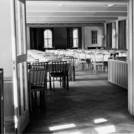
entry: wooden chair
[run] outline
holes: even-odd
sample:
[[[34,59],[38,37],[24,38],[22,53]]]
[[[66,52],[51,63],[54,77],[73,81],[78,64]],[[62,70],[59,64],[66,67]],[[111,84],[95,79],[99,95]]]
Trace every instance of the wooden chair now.
[[[62,61],[68,61],[66,62],[71,64],[71,69],[73,69],[69,72],[70,80],[75,81],[75,70],[76,58],[70,56],[62,58]]]
[[[94,58],[92,60],[93,70],[96,71],[101,69],[101,71],[104,71],[104,55],[99,53],[100,54],[94,54]]]
[[[29,102],[30,106],[30,110],[32,111],[34,107],[38,105],[38,101],[39,103],[39,107],[40,105],[41,110],[44,110],[46,106],[45,97],[45,91],[46,85],[45,87],[46,83],[46,76],[45,78],[47,71],[44,69],[30,69],[28,73],[29,75],[28,74],[29,78],[28,76],[29,80],[28,78],[29,82],[28,80],[29,86],[29,96],[30,100]]]
[[[32,63],[32,69],[36,69],[41,68],[47,70],[48,70],[48,62],[34,62],[36,63]]]
[[[55,88],[55,81],[58,79],[56,78],[60,78],[60,87],[61,85],[61,79],[62,81],[62,85],[65,89],[69,90],[69,85],[68,74],[67,61],[52,61],[52,68],[49,74],[50,84],[50,89],[52,89],[52,81],[53,83],[53,88]],[[52,78],[54,79],[51,79]]]
[[[27,69],[31,69],[31,63],[29,62],[27,62]]]

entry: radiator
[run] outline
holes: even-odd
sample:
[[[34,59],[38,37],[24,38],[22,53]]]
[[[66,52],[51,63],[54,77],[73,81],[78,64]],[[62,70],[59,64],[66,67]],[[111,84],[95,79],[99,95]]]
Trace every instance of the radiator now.
[[[122,87],[127,88],[128,88],[128,63],[125,61],[114,60],[110,59],[109,61],[108,59],[108,81],[109,81]]]

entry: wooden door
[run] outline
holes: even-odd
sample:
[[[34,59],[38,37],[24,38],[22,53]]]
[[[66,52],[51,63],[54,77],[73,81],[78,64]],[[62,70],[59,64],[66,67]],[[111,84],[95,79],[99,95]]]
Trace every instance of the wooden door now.
[[[27,125],[29,121],[29,114],[28,97],[28,93],[27,74],[27,57],[26,38],[26,21],[25,0],[12,0],[12,13],[11,11],[12,19],[12,34],[14,35],[14,39],[12,41],[13,62],[13,85],[14,103],[14,107],[15,115],[14,113],[15,128],[17,133],[21,133],[25,128]]]

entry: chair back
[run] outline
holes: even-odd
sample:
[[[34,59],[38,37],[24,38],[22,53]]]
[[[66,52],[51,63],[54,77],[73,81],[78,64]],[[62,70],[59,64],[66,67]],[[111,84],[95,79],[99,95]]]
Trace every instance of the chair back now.
[[[52,72],[56,73],[57,72],[61,73],[59,72],[65,72],[63,73],[67,72],[67,61],[52,61]]]
[[[43,86],[41,87],[45,86],[46,76],[47,71],[44,69],[30,69],[29,72],[29,81],[32,86]]]
[[[104,55],[102,54],[95,54],[94,57],[94,62],[104,62]]]
[[[75,66],[75,58],[73,57],[65,57],[61,59],[63,60],[61,61],[68,61],[66,62],[71,64],[71,66]]]
[[[33,63],[31,68],[34,69],[43,69],[48,70],[48,62],[36,62],[34,63]]]

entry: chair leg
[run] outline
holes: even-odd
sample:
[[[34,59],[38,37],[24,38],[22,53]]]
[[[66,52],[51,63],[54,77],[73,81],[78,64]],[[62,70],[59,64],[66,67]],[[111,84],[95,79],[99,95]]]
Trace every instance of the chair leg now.
[[[34,97],[34,92],[31,92],[31,99],[32,109],[33,109],[35,104]]]
[[[60,88],[61,86],[61,76],[60,78]]]
[[[73,66],[73,81],[75,81],[75,66]],[[68,75],[68,74],[67,73],[67,75]]]
[[[36,108],[38,105],[38,101],[37,96],[37,92],[34,92],[34,97],[35,97],[34,101],[35,99],[34,103],[36,104],[34,104]]]
[[[51,81],[51,76],[49,76],[49,78],[50,90],[52,90]]]
[[[29,100],[30,98],[29,103],[29,110],[32,111],[32,96],[30,91],[29,93]]]
[[[40,107],[41,111],[45,111],[46,107],[45,96],[45,92],[44,91],[40,91]]]
[[[55,87],[55,78],[53,76],[53,90]]]
[[[62,87],[65,88],[66,88],[66,86],[65,77],[62,77]]]
[[[39,95],[40,100],[40,104],[39,105],[41,110],[42,108],[43,103],[42,98],[42,91],[40,91],[40,97]]]
[[[66,79],[67,86],[67,90],[69,90],[69,83],[68,74],[67,76],[67,81]]]

